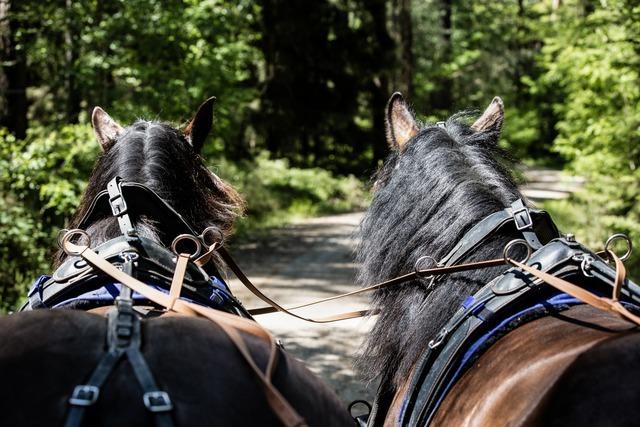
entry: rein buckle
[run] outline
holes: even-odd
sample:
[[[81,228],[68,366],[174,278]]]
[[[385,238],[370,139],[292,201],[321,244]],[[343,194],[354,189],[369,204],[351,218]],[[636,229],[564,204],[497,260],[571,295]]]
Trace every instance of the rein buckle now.
[[[145,406],[149,411],[154,413],[161,412],[171,411],[173,407],[171,400],[167,392],[161,391],[152,391],[144,393],[143,397],[143,401]]]
[[[529,209],[525,205],[523,208],[517,209],[513,211],[513,216],[515,225],[518,231],[521,231],[525,229],[529,229],[533,227],[533,221],[530,214]]]
[[[100,392],[99,388],[95,386],[91,385],[77,385],[74,389],[73,393],[69,400],[69,404],[77,406],[82,406],[84,407],[93,405],[97,400],[99,396]]]

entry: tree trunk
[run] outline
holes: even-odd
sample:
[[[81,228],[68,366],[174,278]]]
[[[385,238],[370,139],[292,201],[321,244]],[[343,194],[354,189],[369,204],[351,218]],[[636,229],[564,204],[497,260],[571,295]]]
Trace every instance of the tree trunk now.
[[[413,81],[414,75],[415,61],[413,53],[413,34],[411,8],[411,0],[395,0],[395,6],[394,21],[400,49],[400,58],[399,77],[397,87],[408,99],[413,99],[414,87]]]
[[[433,108],[442,112],[450,113],[453,106],[453,81],[450,76],[442,74],[436,80],[436,89],[432,94],[431,103]],[[441,3],[442,8],[441,23],[443,41],[442,65],[448,65],[452,60],[452,6],[453,0],[442,0]]]
[[[18,24],[10,15],[11,4],[10,0],[0,0],[0,62],[2,66],[2,73],[0,77],[0,92],[2,96],[0,103],[0,126],[6,127],[16,138],[22,139],[26,136],[28,105],[26,93],[27,83],[27,71],[26,62],[23,50],[16,49],[15,36]]]
[[[386,0],[371,0],[366,2],[367,8],[373,19],[375,40],[378,45],[377,51],[381,54],[378,59],[379,69],[377,75],[373,76],[370,86],[372,119],[373,123],[372,133],[373,155],[373,167],[377,168],[378,162],[386,157],[388,150],[385,137],[385,121],[384,116],[386,103],[390,95],[390,76],[396,64],[395,44],[387,28]]]
[[[66,0],[67,25],[64,33],[65,43],[65,52],[66,68],[67,72],[66,77],[66,121],[69,123],[78,123],[79,117],[81,110],[81,95],[78,86],[76,76],[76,63],[78,59],[78,48],[77,41],[79,37],[79,33],[75,24],[73,5],[73,0]]]

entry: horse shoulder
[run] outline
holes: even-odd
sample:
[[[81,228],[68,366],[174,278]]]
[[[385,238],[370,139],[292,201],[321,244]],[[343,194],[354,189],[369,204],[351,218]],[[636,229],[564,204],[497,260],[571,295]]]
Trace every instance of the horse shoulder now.
[[[433,421],[434,425],[497,426],[551,425],[562,419],[557,425],[597,425],[576,415],[591,404],[592,414],[612,416],[596,399],[602,393],[615,395],[627,368],[621,361],[621,356],[609,350],[615,347],[620,353],[629,352],[626,359],[635,358],[636,366],[629,370],[638,378],[640,357],[640,336],[630,324],[613,315],[599,311],[587,306],[579,306],[559,314],[542,318],[524,325],[507,334],[482,355],[454,386],[443,402]],[[608,372],[620,381],[607,380],[607,389],[598,377]],[[631,394],[637,396],[640,387],[632,386]],[[610,408],[619,407],[612,402]]]

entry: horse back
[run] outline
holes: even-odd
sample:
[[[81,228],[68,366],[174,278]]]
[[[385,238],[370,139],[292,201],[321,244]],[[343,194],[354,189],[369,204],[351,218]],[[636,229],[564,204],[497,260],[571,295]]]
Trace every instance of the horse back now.
[[[640,419],[640,408],[637,404],[637,397],[640,393],[640,335],[635,327],[618,317],[587,306],[577,306],[567,311],[530,322],[514,330],[498,341],[474,363],[446,396],[433,421],[433,425],[505,426],[542,425],[548,426],[627,425]]]
[[[173,417],[176,425],[281,425],[266,401],[259,382],[233,345],[219,327],[205,319],[180,316],[170,316],[145,320],[142,324],[142,351],[159,386],[170,394],[174,406]],[[68,410],[68,399],[75,386],[85,382],[105,352],[107,327],[105,318],[96,314],[72,310],[37,310],[0,318],[0,375],[3,385],[0,389],[0,411],[3,425],[41,425],[62,424]],[[334,393],[313,376],[303,365],[281,350],[273,381],[275,386],[310,425],[352,425],[353,421]],[[140,387],[128,362],[124,359],[116,367],[104,386],[96,403],[88,410],[84,425],[98,426],[113,425],[155,425],[153,417],[145,408]],[[263,370],[268,362],[269,347],[262,339],[247,333],[241,333],[258,366]]]

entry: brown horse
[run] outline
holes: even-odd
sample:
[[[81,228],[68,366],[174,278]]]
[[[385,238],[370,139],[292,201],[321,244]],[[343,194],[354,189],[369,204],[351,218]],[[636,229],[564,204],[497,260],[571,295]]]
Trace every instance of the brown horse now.
[[[275,389],[270,396],[283,397],[277,403],[288,405],[299,418],[289,419],[286,425],[353,425],[353,420],[335,395],[323,382],[271,341],[230,294],[215,264],[205,264],[204,270],[189,261],[182,291],[194,303],[207,304],[245,317],[225,315],[232,320],[214,323],[201,317],[178,315],[158,316],[163,310],[138,294],[133,295],[134,304],[150,306],[143,318],[138,324],[117,316],[117,327],[124,325],[124,330],[108,327],[101,306],[112,306],[120,286],[92,264],[60,251],[56,259],[57,270],[53,277],[35,287],[30,294],[29,310],[0,318],[0,424],[7,425],[79,425],[72,412],[84,414],[83,425],[101,426],[177,425],[279,426],[284,424],[246,360],[252,359],[259,370],[265,370],[271,353],[277,356],[272,382]],[[83,227],[91,241],[91,249],[103,255],[119,245],[127,249],[104,257],[140,279],[148,278],[159,289],[167,289],[177,262],[168,248],[175,237],[189,227],[198,232],[213,227],[227,237],[244,204],[236,191],[206,168],[199,153],[212,124],[213,98],[204,103],[184,132],[158,122],[140,120],[124,129],[97,107],[92,118],[95,133],[103,151],[96,164],[80,206],[69,227]],[[97,364],[114,348],[122,357],[101,387],[76,386],[93,382]],[[117,175],[123,179],[120,197],[99,195]],[[235,329],[250,359],[240,357],[241,348],[233,344],[223,326]],[[119,351],[137,339],[140,353]],[[145,377],[136,353],[146,360],[151,374]],[[147,395],[150,375],[159,391]],[[122,221],[125,212],[131,222],[122,232]],[[94,314],[71,308],[96,309]],[[112,209],[99,206],[108,199]],[[139,333],[130,325],[141,324]]]
[[[470,270],[435,278],[417,279],[396,287],[377,291],[372,301],[380,313],[358,362],[363,372],[381,383],[368,426],[396,425],[475,426],[533,425],[582,426],[636,425],[640,419],[640,338],[635,325],[619,317],[567,298],[547,285],[540,285],[504,265]],[[434,125],[419,124],[399,93],[390,99],[387,111],[387,138],[392,152],[375,178],[373,202],[362,222],[357,258],[361,264],[359,283],[369,285],[414,271],[418,263],[445,262],[492,214],[530,210],[516,201],[525,199],[519,191],[509,170],[509,157],[497,146],[504,115],[502,101],[496,97],[480,118],[471,125],[466,112]],[[477,303],[479,294],[494,297],[497,284],[521,280],[537,296],[535,311],[524,304],[507,319]],[[505,247],[511,240],[524,238],[516,219],[484,237],[481,243],[458,255],[455,264],[501,258]],[[464,312],[478,324],[492,325],[494,334],[462,354],[452,341],[449,319]],[[554,226],[545,224],[543,213],[531,210],[528,237],[546,243],[558,235]],[[584,249],[572,240],[557,238],[532,255],[542,263],[556,255],[552,247]],[[599,286],[599,279],[590,278],[577,266],[571,279]],[[468,358],[439,357],[450,349]],[[447,379],[441,383],[429,380],[431,373],[446,372],[435,377]],[[471,312],[470,305],[476,303],[477,310]]]

